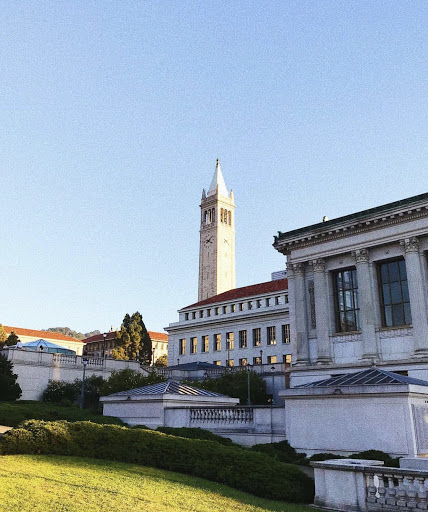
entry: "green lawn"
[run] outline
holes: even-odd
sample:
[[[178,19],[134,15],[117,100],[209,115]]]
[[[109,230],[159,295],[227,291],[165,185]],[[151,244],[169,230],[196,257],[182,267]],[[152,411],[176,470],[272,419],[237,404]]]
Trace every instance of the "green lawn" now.
[[[19,456],[0,456],[0,512],[117,512],[253,512],[277,511],[292,512],[311,512],[309,507],[262,499],[209,481],[180,474],[130,464],[73,457],[19,455]]]

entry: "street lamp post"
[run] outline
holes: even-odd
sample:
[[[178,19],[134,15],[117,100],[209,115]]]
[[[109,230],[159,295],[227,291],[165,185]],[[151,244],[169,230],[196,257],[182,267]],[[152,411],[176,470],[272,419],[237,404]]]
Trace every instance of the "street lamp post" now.
[[[275,386],[274,379],[275,366],[273,366],[271,367],[272,383],[272,399],[271,404],[273,407],[274,399],[274,390]]]
[[[102,357],[105,358],[106,348],[106,343],[107,333],[104,333],[103,336],[103,344],[102,353]]]
[[[249,406],[251,405],[250,386],[250,366],[252,365],[247,364],[247,368],[246,366],[247,372],[247,405]]]
[[[152,351],[152,366],[154,365],[155,359],[155,348],[153,348]]]
[[[227,366],[230,367],[230,340],[228,339],[226,340],[227,350]]]
[[[86,367],[88,363],[88,359],[86,357],[82,359],[83,367],[83,375],[81,389],[80,403],[80,407],[82,410],[84,403],[84,397],[85,381],[85,377]]]
[[[260,349],[260,363],[262,366],[263,362],[263,351],[264,350]]]

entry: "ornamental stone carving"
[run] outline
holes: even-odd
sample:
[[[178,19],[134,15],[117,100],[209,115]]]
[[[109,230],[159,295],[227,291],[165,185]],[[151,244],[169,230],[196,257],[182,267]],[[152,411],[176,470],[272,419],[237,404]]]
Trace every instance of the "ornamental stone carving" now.
[[[304,276],[304,264],[302,263],[296,263],[291,265],[292,269],[293,275],[297,277],[299,276],[300,277]]]
[[[360,249],[352,252],[352,255],[355,259],[356,264],[363,263],[369,263],[369,253],[368,249]]]
[[[400,245],[404,247],[406,253],[419,252],[419,241],[417,237],[413,237],[408,239],[402,240],[400,241]]]
[[[316,272],[325,272],[326,265],[325,264],[325,260],[323,259],[315,259],[317,260],[313,260],[313,271]]]

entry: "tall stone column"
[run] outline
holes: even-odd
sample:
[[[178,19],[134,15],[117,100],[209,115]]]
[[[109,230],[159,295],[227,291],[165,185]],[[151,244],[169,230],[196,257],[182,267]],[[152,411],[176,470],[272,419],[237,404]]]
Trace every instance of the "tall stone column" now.
[[[328,364],[332,362],[329,333],[329,317],[328,308],[327,281],[325,262],[323,259],[313,260],[314,282],[315,313],[316,319],[317,347],[317,364]]]
[[[428,356],[428,320],[426,299],[424,291],[424,280],[422,272],[419,251],[419,240],[415,237],[404,240],[400,242],[405,250],[405,259],[412,319],[414,351],[414,356],[419,357],[423,357]]]
[[[369,251],[366,249],[361,249],[352,253],[355,259],[357,271],[358,287],[358,298],[360,311],[359,314],[362,343],[362,353],[361,360],[369,362],[373,362],[379,359],[379,356],[376,341],[376,333],[375,329],[376,325],[374,295],[373,285],[371,275],[371,269],[369,259]]]
[[[289,286],[289,295],[291,299],[290,308],[290,318],[294,318],[294,328],[296,340],[297,357],[295,363],[296,366],[304,366],[310,364],[309,355],[308,335],[307,326],[307,315],[304,270],[304,263],[291,264],[288,272]]]

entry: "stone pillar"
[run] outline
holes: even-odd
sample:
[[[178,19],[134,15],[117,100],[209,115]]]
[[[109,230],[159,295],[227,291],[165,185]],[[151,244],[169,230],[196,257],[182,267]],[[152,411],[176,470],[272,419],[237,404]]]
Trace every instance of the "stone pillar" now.
[[[375,362],[379,358],[376,341],[376,333],[375,329],[376,325],[375,312],[374,293],[369,260],[369,251],[366,249],[361,249],[352,253],[355,259],[357,271],[358,287],[358,296],[360,312],[359,313],[360,325],[362,340],[362,355],[361,360],[369,362]]]
[[[426,299],[424,289],[425,282],[423,277],[419,252],[419,240],[415,237],[404,240],[400,242],[405,250],[405,259],[412,319],[413,332],[414,354],[417,357],[423,357],[428,356],[428,320]]]
[[[315,314],[316,318],[317,348],[317,364],[328,364],[332,362],[331,354],[330,341],[328,304],[327,285],[327,277],[325,267],[325,261],[322,259],[313,260],[314,282]]]
[[[290,319],[294,317],[295,321],[294,329],[296,338],[296,345],[297,355],[295,365],[300,366],[308,365],[310,363],[309,356],[308,334],[307,327],[307,313],[305,288],[304,267],[304,263],[297,263],[289,266],[288,274],[289,284],[291,278],[291,289],[289,288],[289,297],[291,298],[290,307]]]

